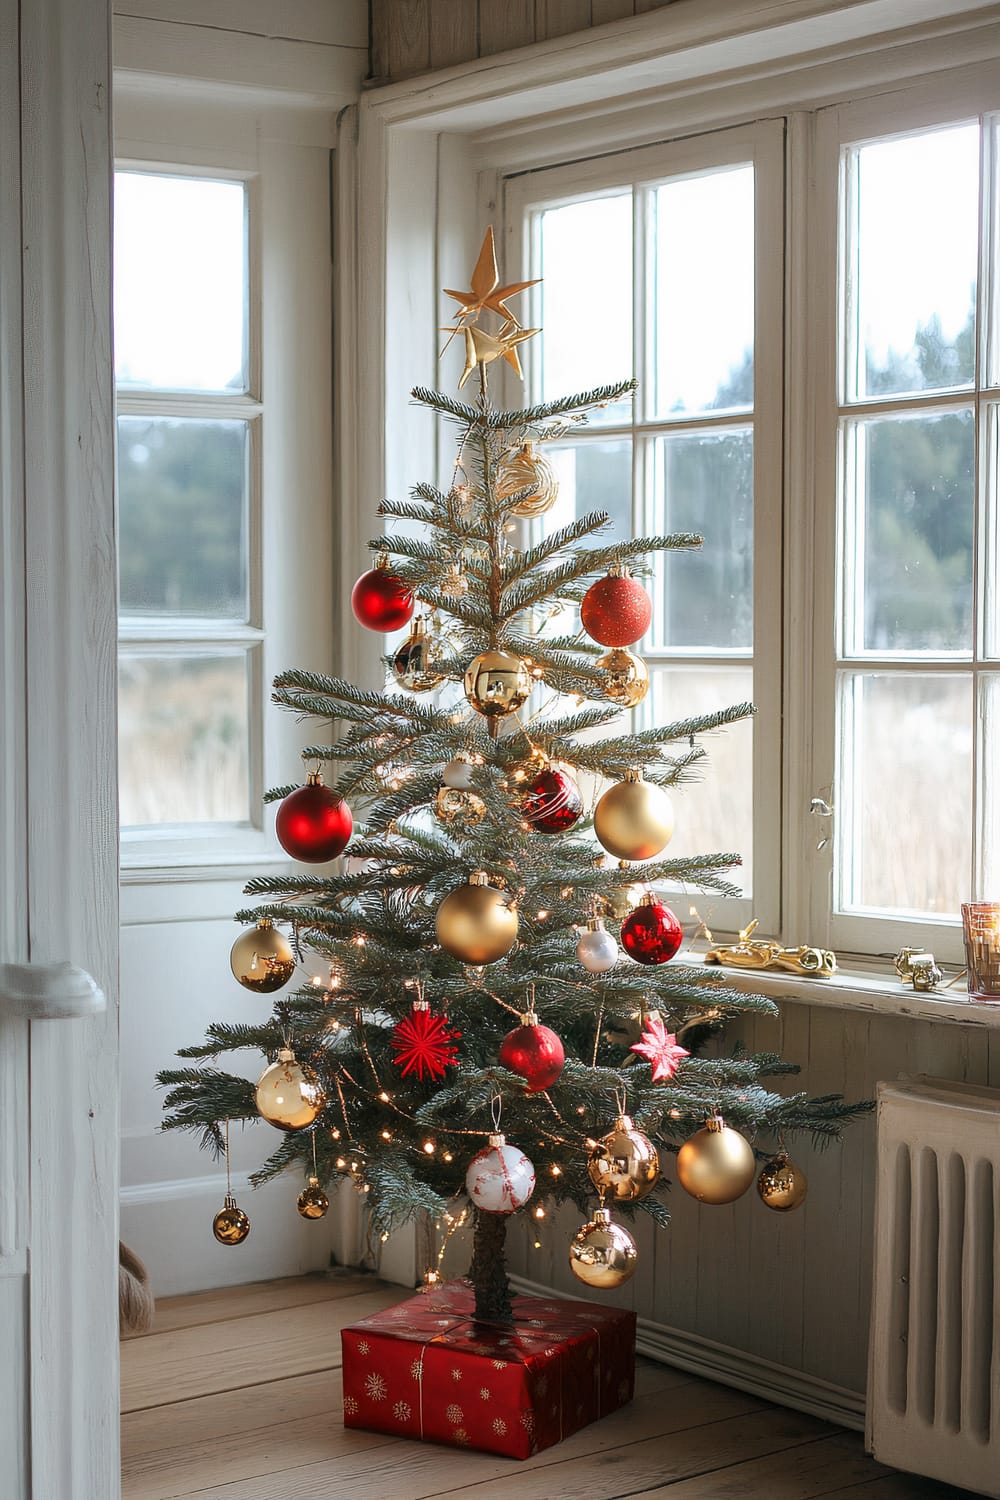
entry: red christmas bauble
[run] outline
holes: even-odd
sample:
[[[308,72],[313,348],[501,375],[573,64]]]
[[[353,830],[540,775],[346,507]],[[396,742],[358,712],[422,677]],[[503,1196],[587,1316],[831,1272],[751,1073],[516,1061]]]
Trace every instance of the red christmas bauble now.
[[[395,575],[385,566],[376,566],[359,577],[352,591],[352,609],[358,621],[367,628],[382,632],[394,631],[408,623],[414,613],[415,601],[409,586]]]
[[[276,835],[283,849],[295,859],[309,863],[324,863],[341,854],[349,841],[353,827],[352,815],[346,801],[324,784],[318,774],[314,773],[307,778],[307,783],[286,796],[279,806],[276,818]]]
[[[644,965],[657,965],[669,961],[680,948],[683,937],[682,927],[675,914],[652,894],[645,896],[623,921],[621,929],[622,944],[631,958]]]
[[[577,783],[566,770],[548,766],[528,786],[526,794],[521,804],[521,815],[538,833],[552,834],[564,832],[573,827],[583,812],[583,800]]]
[[[522,1025],[508,1033],[500,1046],[499,1059],[503,1065],[524,1078],[528,1092],[540,1092],[551,1086],[561,1074],[565,1058],[563,1045],[557,1034],[549,1028],[539,1023],[532,1012],[522,1017]]]
[[[621,575],[610,574],[595,582],[588,590],[581,604],[581,623],[588,634],[599,643],[614,648],[628,647],[641,639],[649,627],[652,615],[652,602],[646,590],[638,580],[626,573]]]

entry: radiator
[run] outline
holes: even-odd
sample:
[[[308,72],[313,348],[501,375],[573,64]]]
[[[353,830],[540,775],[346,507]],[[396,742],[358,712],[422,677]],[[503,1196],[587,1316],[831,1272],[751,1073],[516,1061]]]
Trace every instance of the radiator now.
[[[867,1446],[882,1463],[1000,1498],[1000,1091],[923,1078],[879,1085],[874,1275],[866,1427]]]

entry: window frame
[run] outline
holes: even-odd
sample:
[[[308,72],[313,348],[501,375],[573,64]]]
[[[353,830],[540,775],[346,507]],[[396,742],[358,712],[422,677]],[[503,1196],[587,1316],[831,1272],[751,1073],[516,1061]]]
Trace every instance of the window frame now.
[[[125,390],[118,392],[118,414],[234,418],[248,421],[248,619],[245,624],[194,620],[120,620],[120,642],[153,650],[215,643],[224,651],[238,647],[246,652],[248,676],[248,820],[244,823],[181,823],[124,828],[121,835],[122,884],[147,886],[237,878],[290,862],[273,835],[274,810],[261,801],[266,787],[302,777],[301,750],[316,734],[269,704],[268,684],[276,673],[293,665],[326,672],[334,670],[333,600],[335,596],[332,423],[331,149],[334,140],[331,116],[317,104],[290,109],[287,98],[252,95],[221,102],[183,91],[167,100],[139,74],[116,76],[116,170],[245,182],[247,194],[247,389],[244,393]]]
[[[656,439],[664,435],[750,427],[754,434],[754,548],[753,647],[749,650],[668,648],[643,640],[636,648],[652,671],[673,666],[711,671],[743,663],[754,668],[752,802],[754,887],[752,896],[729,898],[684,891],[677,896],[684,922],[694,907],[713,930],[735,932],[756,917],[764,930],[777,931],[781,922],[778,847],[781,823],[781,674],[761,671],[764,663],[780,661],[781,613],[772,606],[781,588],[783,424],[780,375],[783,344],[783,257],[761,254],[767,236],[784,237],[784,125],[778,120],[764,120],[507,178],[503,186],[505,242],[513,256],[504,273],[513,281],[537,274],[539,213],[544,209],[600,197],[620,187],[632,193],[633,259],[633,364],[641,378],[630,422],[597,424],[574,434],[574,444],[626,439],[632,449],[632,517],[634,534],[656,534],[653,464]],[[655,273],[648,218],[649,197],[660,183],[752,162],[755,172],[754,404],[750,411],[656,415],[653,395],[655,343],[646,333]],[[541,352],[536,341],[527,346],[525,390],[541,390]],[[541,297],[535,288],[526,295],[529,326],[539,326]],[[517,398],[505,373],[505,398],[516,404]],[[681,794],[683,800],[699,795],[695,784]],[[712,736],[702,741],[711,762]]]

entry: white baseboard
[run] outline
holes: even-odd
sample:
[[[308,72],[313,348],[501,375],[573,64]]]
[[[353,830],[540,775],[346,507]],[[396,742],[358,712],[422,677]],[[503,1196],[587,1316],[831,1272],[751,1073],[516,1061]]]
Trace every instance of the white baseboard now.
[[[843,1388],[803,1372],[776,1364],[744,1351],[643,1318],[638,1318],[636,1351],[655,1360],[833,1423],[863,1431],[865,1415],[865,1394]],[[517,1291],[558,1299],[564,1293],[518,1276],[510,1276],[511,1284]]]

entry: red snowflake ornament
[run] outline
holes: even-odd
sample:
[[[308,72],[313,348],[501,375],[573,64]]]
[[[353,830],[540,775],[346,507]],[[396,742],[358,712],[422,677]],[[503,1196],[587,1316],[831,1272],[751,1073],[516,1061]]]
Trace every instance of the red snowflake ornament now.
[[[461,1035],[460,1031],[452,1029],[445,1018],[431,1013],[428,1001],[416,1001],[410,1016],[399,1022],[393,1028],[392,1045],[395,1055],[393,1060],[404,1078],[415,1072],[419,1081],[443,1079],[446,1067],[454,1064],[458,1057],[458,1050],[454,1043]]]
[[[652,1082],[670,1080],[675,1076],[680,1061],[691,1055],[687,1050],[677,1045],[676,1035],[666,1031],[663,1021],[658,1015],[650,1014],[646,1019],[644,1030],[640,1041],[629,1049],[647,1058],[652,1065]]]

